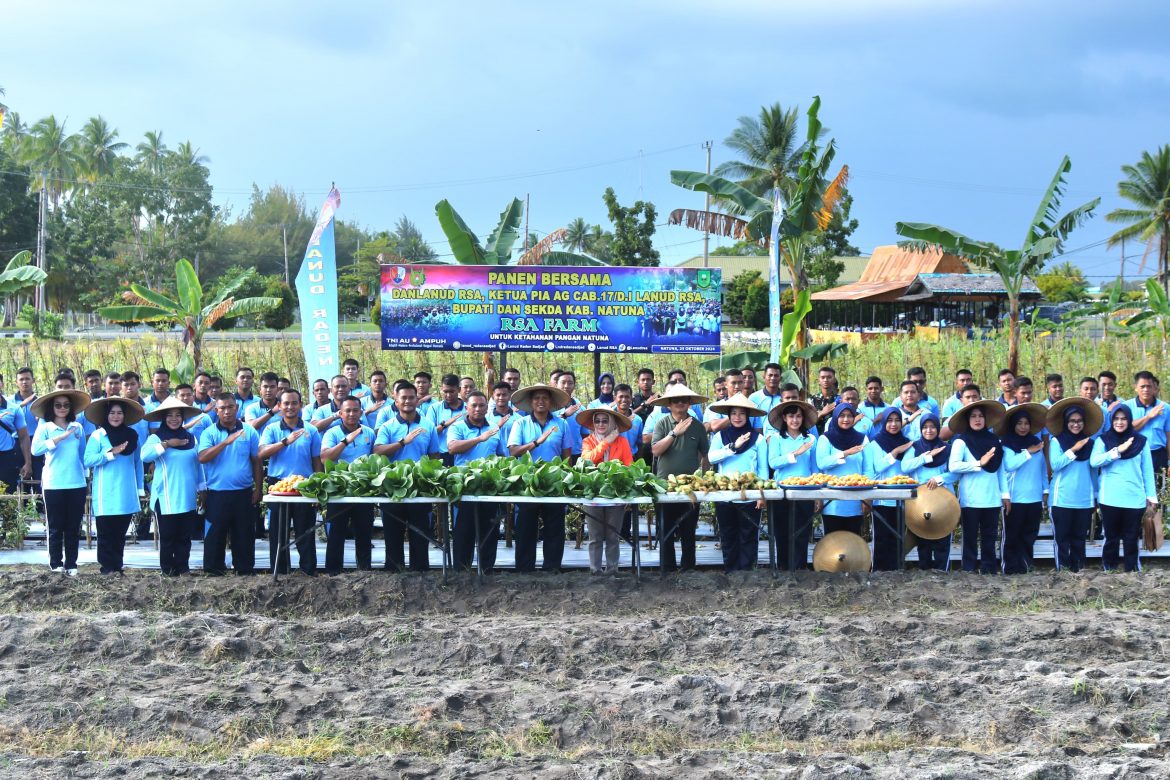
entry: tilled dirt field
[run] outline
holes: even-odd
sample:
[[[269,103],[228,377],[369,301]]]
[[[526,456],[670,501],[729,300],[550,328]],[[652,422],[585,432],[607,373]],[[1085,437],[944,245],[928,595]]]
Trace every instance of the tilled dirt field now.
[[[866,777],[1170,777],[1170,573],[1038,575],[1015,578],[923,573],[781,577],[696,573],[636,583],[579,574],[461,578],[348,574],[338,578],[169,579],[138,571],[113,580],[87,572],[69,581],[37,568],[0,571],[0,777],[303,777],[499,778]]]

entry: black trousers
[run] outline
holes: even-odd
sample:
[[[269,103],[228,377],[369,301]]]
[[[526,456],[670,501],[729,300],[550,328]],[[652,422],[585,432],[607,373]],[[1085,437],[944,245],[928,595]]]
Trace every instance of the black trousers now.
[[[5,493],[11,495],[16,493],[20,469],[23,464],[23,459],[18,445],[12,449],[0,453],[0,480],[6,487]]]
[[[497,503],[459,502],[455,508],[453,539],[453,565],[456,570],[468,570],[472,568],[477,547],[479,552],[480,568],[484,573],[492,573],[495,564],[499,537],[499,521],[497,515],[506,505]]]
[[[660,504],[661,519],[658,528],[660,557],[664,571],[687,570],[695,569],[696,564],[696,535],[698,519],[698,507],[687,504]],[[675,536],[679,537],[681,552],[680,562],[676,564],[675,543]]]
[[[823,529],[825,534],[843,530],[861,535],[862,531],[863,520],[863,516],[842,516],[822,514]]]
[[[776,543],[778,567],[783,570],[796,570],[808,568],[808,547],[811,534],[814,511],[814,501],[768,501],[768,511],[770,532]],[[795,530],[794,542],[790,547],[790,534]]]
[[[86,487],[63,489],[51,489],[43,491],[47,520],[50,566],[56,568],[63,567],[69,569],[76,568],[79,548],[79,534],[85,502]]]
[[[1091,523],[1092,509],[1088,508],[1077,509],[1053,506],[1051,512],[1054,529],[1055,563],[1058,569],[1067,568],[1075,573],[1084,567],[1086,560],[1086,539]]]
[[[195,511],[166,515],[158,514],[160,565],[163,574],[174,576],[190,572],[189,563],[191,544],[189,529],[193,519],[199,519]]]
[[[299,558],[298,569],[307,574],[315,574],[317,569],[316,533],[312,531],[316,521],[316,506],[311,504],[298,504],[274,504],[270,510],[268,533],[270,560],[275,560],[279,557],[277,573],[282,574],[288,573],[291,567],[290,554],[287,545],[295,540]],[[280,527],[279,517],[281,512],[286,512],[289,519],[289,530],[282,546],[279,539]]]
[[[1124,508],[1100,504],[1100,510],[1104,532],[1104,540],[1102,554],[1102,560],[1105,570],[1115,570],[1119,562],[1119,547],[1124,542],[1124,568],[1127,573],[1138,570],[1139,546],[1141,531],[1141,523],[1145,508]]]
[[[1155,483],[1158,489],[1161,490],[1167,473],[1168,459],[1168,449],[1164,447],[1155,450],[1151,450],[1151,456],[1155,477]]]
[[[934,540],[927,540],[919,538],[917,543],[918,563],[919,570],[948,570],[950,558],[952,537],[949,533],[945,538]]]
[[[409,567],[411,571],[426,571],[430,569],[429,560],[430,538],[430,519],[431,505],[425,504],[380,504],[386,549],[385,568],[400,571],[405,569],[406,565],[404,558],[404,543],[409,545]]]
[[[899,558],[902,554],[902,547],[897,533],[898,527],[897,506],[882,506],[874,505],[872,521],[873,547],[873,571],[890,571],[897,570]]]
[[[758,557],[759,525],[761,518],[761,510],[755,508],[755,501],[750,502],[720,502],[716,504],[716,514],[725,572],[750,570],[756,567]]]
[[[1000,569],[996,546],[998,539],[1001,507],[983,508],[963,507],[961,511],[962,535],[962,569],[967,572],[997,573]]]
[[[1034,566],[1033,552],[1041,521],[1043,509],[1042,502],[1018,503],[1013,502],[1010,511],[1004,519],[1003,572],[1007,574],[1021,574],[1030,571]]]
[[[132,516],[131,514],[95,516],[95,522],[98,536],[97,545],[97,557],[100,568],[100,573],[105,574],[121,572],[123,568],[125,538]]]
[[[206,495],[206,510],[210,528],[205,537],[203,569],[208,574],[226,574],[226,544],[230,536],[233,569],[239,575],[255,574],[255,546],[254,529],[255,507],[252,502],[252,488],[233,490],[209,490]]]
[[[326,518],[328,525],[325,567],[326,573],[333,575],[340,574],[344,566],[344,549],[346,537],[351,528],[355,542],[355,555],[358,570],[372,570],[372,538],[373,506],[369,504],[333,504],[328,506]]]
[[[519,505],[515,531],[515,558],[517,572],[530,572],[535,571],[537,538],[543,538],[543,559],[542,570],[559,572],[561,568],[565,543],[565,505],[552,503],[524,503]],[[538,532],[538,526],[542,521],[542,527]]]

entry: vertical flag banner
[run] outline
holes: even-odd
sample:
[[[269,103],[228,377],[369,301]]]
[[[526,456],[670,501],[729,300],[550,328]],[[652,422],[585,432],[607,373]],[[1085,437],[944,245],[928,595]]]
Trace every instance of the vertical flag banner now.
[[[780,194],[778,189],[775,195],[769,246],[769,273],[768,288],[769,310],[770,362],[779,362],[782,326],[782,314],[780,301],[779,256],[780,251],[778,234],[782,216]]]
[[[307,247],[304,259],[296,278],[296,288],[300,304],[302,343],[309,384],[319,378],[328,379],[340,371],[339,347],[338,306],[334,213],[340,205],[340,193],[332,187],[321,210]]]

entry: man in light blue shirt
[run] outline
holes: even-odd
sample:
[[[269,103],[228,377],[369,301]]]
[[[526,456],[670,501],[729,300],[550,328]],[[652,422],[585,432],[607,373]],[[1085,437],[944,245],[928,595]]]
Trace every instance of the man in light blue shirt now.
[[[453,542],[454,565],[456,569],[470,569],[474,558],[475,549],[479,549],[481,570],[490,573],[494,568],[499,526],[497,515],[500,505],[495,503],[460,502],[456,509]],[[486,396],[481,391],[471,391],[466,401],[467,413],[463,419],[453,425],[448,434],[448,448],[453,456],[455,465],[462,465],[493,456],[504,456],[508,454],[500,424],[506,425],[509,418],[502,418],[501,423],[492,423],[486,416],[488,404]]]
[[[350,394],[360,399],[364,398],[370,392],[370,388],[362,384],[360,378],[360,365],[354,358],[348,358],[343,361],[342,369],[342,373],[349,382],[350,390]]]
[[[570,398],[563,390],[546,385],[536,385],[520,390],[512,396],[515,408],[529,412],[527,416],[514,421],[508,438],[509,452],[515,458],[529,453],[534,461],[552,461],[556,456],[567,460],[570,454],[567,429],[564,419],[552,414],[553,405],[562,408],[569,406]],[[539,521],[544,520],[544,570],[559,571],[563,560],[565,504],[551,503],[520,503],[516,522],[515,551],[516,569],[520,572],[535,571]]]
[[[769,363],[764,367],[763,380],[763,387],[749,396],[749,400],[758,408],[764,411],[765,415],[750,418],[751,427],[762,429],[768,427],[767,414],[782,402],[781,384],[783,369],[778,363]],[[708,428],[709,432],[716,429]]]
[[[273,372],[263,372],[260,377],[259,384],[260,390],[258,399],[245,411],[244,421],[258,431],[262,431],[272,422],[279,419],[281,415],[278,386],[279,376]]]
[[[1156,479],[1160,488],[1165,477],[1167,468],[1167,426],[1170,422],[1170,415],[1166,414],[1165,403],[1158,398],[1159,381],[1152,372],[1143,370],[1135,374],[1134,384],[1135,396],[1123,404],[1131,410],[1132,428],[1147,438]],[[1105,424],[1111,424],[1108,416]]]
[[[254,371],[249,367],[244,366],[238,369],[236,375],[236,390],[234,394],[238,405],[238,412],[237,419],[245,419],[248,408],[258,400],[252,390],[254,382]]]
[[[340,403],[349,396],[349,384],[347,378],[342,375],[336,375],[330,381],[331,398],[330,402],[317,408],[312,414],[311,423],[319,432],[323,433],[341,424],[341,418]]]
[[[322,470],[321,454],[321,434],[301,419],[301,396],[298,390],[289,389],[281,393],[279,402],[280,416],[266,426],[260,436],[259,457],[268,462],[266,481],[270,486],[289,476],[307,476]],[[277,508],[292,518],[292,539],[296,541],[299,559],[299,571],[314,577],[316,573],[315,505],[297,503]],[[278,523],[269,521],[270,556],[272,560],[278,560],[278,572],[287,573],[290,567],[288,547],[280,545],[281,530]]]
[[[370,570],[372,566],[371,548],[373,513],[373,504],[335,504],[328,505],[326,516],[328,527],[325,568],[327,574],[336,575],[341,573],[344,563],[345,539],[352,523],[357,566],[359,570]],[[322,437],[322,461],[343,461],[349,463],[359,457],[371,454],[375,439],[373,430],[361,424],[362,412],[360,399],[347,395],[339,404],[340,424],[327,430]],[[346,377],[339,377],[344,382]]]
[[[223,393],[216,400],[217,423],[203,431],[199,437],[198,460],[203,465],[208,487],[205,504],[210,527],[204,543],[204,569],[207,574],[217,575],[226,573],[225,545],[230,533],[234,571],[239,575],[255,574],[255,518],[262,491],[262,464],[258,453],[259,437],[256,431],[238,421],[238,402],[232,394]]]
[[[459,377],[453,374],[447,374],[442,378],[441,387],[442,400],[433,405],[428,413],[431,421],[434,425],[436,435],[445,465],[450,466],[452,462],[447,447],[447,432],[452,425],[462,418],[466,411],[465,404],[459,397]]]
[[[961,397],[963,389],[973,381],[973,374],[969,369],[961,368],[956,371],[955,378],[955,393],[946,399],[942,406],[940,419],[944,421],[961,408],[963,407],[962,399]]]
[[[413,384],[405,380],[398,380],[394,387],[394,404],[383,407],[380,419],[384,420],[377,429],[373,452],[396,462],[403,460],[417,462],[425,458],[440,455],[432,421],[416,409],[417,392]],[[410,570],[425,571],[429,569],[429,525],[430,505],[416,503],[381,504],[386,551],[385,568],[402,571],[406,563],[403,554],[404,537],[410,548]],[[445,515],[439,515],[445,523]]]

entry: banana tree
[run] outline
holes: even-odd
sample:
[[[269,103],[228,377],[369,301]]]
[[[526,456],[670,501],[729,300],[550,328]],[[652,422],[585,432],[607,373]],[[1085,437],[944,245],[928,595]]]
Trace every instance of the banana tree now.
[[[733,203],[743,216],[698,210],[678,209],[671,213],[668,222],[743,240],[752,240],[771,250],[771,274],[778,278],[780,261],[788,270],[795,301],[809,287],[805,264],[808,249],[817,235],[826,229],[839,202],[845,194],[849,173],[846,165],[830,180],[828,173],[836,153],[835,140],[829,140],[822,149],[818,140],[823,127],[818,117],[820,100],[817,96],[809,107],[806,139],[790,200],[781,204],[778,186],[776,203],[754,194],[744,187],[721,177],[693,171],[671,171],[671,180],[675,185],[691,190],[710,194],[715,201]],[[771,357],[777,357],[782,351],[782,329],[777,326],[778,311],[772,313]],[[802,316],[795,334],[795,344],[800,348],[808,345],[808,328]]]
[[[555,231],[517,258],[513,260],[513,247],[520,234],[520,226],[524,211],[524,203],[516,198],[504,209],[496,226],[489,235],[486,244],[482,242],[445,198],[437,203],[435,209],[441,227],[448,240],[454,259],[454,263],[468,265],[559,265],[600,266],[606,264],[589,256],[567,251],[553,251],[551,247],[556,243],[565,241],[566,234],[563,229]]]
[[[1170,336],[1170,299],[1156,277],[1146,280],[1146,289],[1147,297],[1142,310],[1127,320],[1126,327],[1141,330],[1156,328],[1161,338],[1164,352]]]
[[[531,247],[517,258],[513,259],[513,247],[519,235],[525,204],[516,198],[504,209],[496,226],[489,235],[485,245],[445,198],[437,203],[435,209],[441,227],[448,240],[456,264],[473,265],[546,265],[599,266],[606,264],[586,255],[551,249],[556,244],[565,242],[568,233],[563,229],[554,231]],[[486,351],[482,354],[485,373],[485,385],[489,387],[494,383],[496,372],[492,352]]]
[[[175,266],[177,296],[173,297],[138,284],[132,284],[121,294],[127,305],[110,306],[99,309],[97,313],[109,320],[117,322],[165,323],[181,325],[183,332],[183,344],[191,346],[191,353],[186,351],[173,371],[181,381],[190,381],[196,372],[202,368],[202,340],[205,333],[220,319],[265,313],[279,307],[281,302],[280,298],[264,296],[237,299],[232,296],[255,274],[253,269],[226,285],[215,296],[206,296],[194,268],[188,260],[180,259]]]
[[[903,244],[916,249],[934,248],[966,258],[978,266],[998,273],[1007,292],[1009,303],[1009,345],[1008,368],[1018,374],[1020,327],[1020,292],[1026,279],[1038,273],[1049,259],[1061,253],[1064,241],[1073,229],[1089,219],[1100,202],[1099,197],[1059,216],[1060,204],[1066,187],[1065,176],[1071,169],[1070,159],[1065,155],[1048,187],[1028,228],[1023,245],[1018,250],[1006,250],[992,243],[977,241],[951,229],[929,224],[897,222],[895,230],[899,234],[911,240]]]
[[[18,253],[11,259],[0,274],[0,295],[6,299],[4,320],[6,325],[11,325],[15,315],[19,308],[15,299],[21,292],[34,288],[43,283],[48,276],[44,271],[31,265],[32,253],[26,250]]]
[[[1123,288],[1121,284],[1112,284],[1110,290],[1108,298],[1098,300],[1069,312],[1066,318],[1079,324],[1086,320],[1101,317],[1103,333],[1106,337],[1110,335],[1110,323],[1121,309],[1125,308],[1122,303]],[[1122,335],[1126,335],[1123,329],[1119,331]]]

